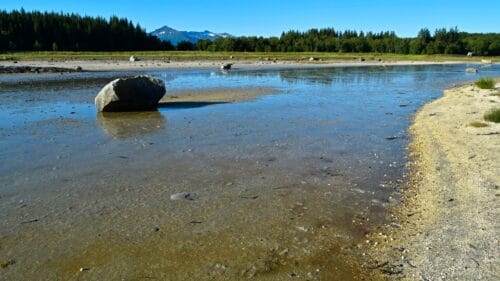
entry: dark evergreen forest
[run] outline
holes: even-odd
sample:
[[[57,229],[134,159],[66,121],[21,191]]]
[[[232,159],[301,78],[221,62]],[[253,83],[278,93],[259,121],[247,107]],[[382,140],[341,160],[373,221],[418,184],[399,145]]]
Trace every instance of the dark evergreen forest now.
[[[31,12],[19,11],[0,11],[0,51],[117,51],[140,50],[157,50],[174,49],[170,42],[161,42],[157,37],[147,34],[141,27],[124,18],[112,17],[108,20],[100,17],[84,17],[74,14]]]

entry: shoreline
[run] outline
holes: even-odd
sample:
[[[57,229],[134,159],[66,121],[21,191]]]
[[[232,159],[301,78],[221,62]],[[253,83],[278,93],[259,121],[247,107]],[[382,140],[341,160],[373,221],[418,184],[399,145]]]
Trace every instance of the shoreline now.
[[[65,61],[32,60],[20,61],[0,61],[0,67],[9,68],[7,67],[57,68],[63,68],[74,71],[76,68],[80,71],[108,71],[131,70],[151,70],[174,69],[190,69],[194,68],[203,69],[219,69],[222,64],[230,62],[234,63],[233,69],[253,70],[264,69],[303,68],[316,68],[370,66],[383,66],[432,65],[463,64],[475,64],[482,65],[480,61],[473,63],[469,61],[420,61],[404,60],[360,61],[333,60],[312,62],[279,60],[274,62],[273,61],[237,60],[203,60],[181,61],[149,60],[130,62],[131,61],[107,60],[69,60]]]
[[[371,268],[379,270],[391,279],[404,280],[497,280],[500,273],[498,243],[499,232],[497,196],[500,185],[500,165],[498,161],[500,153],[499,123],[485,122],[482,117],[489,109],[498,107],[500,90],[498,82],[495,90],[482,90],[470,83],[445,90],[442,97],[422,107],[415,116],[409,133],[414,137],[411,145],[410,180],[403,190],[403,199],[401,204],[392,210],[390,225],[380,229],[379,233],[371,235],[368,262]],[[470,122],[479,121],[489,124],[483,128],[471,127]]]

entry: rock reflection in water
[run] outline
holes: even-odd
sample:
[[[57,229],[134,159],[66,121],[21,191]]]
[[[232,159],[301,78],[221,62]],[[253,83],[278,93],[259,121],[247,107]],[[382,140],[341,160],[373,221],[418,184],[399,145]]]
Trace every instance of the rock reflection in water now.
[[[120,139],[140,136],[153,135],[165,130],[166,125],[166,120],[160,112],[156,111],[150,111],[146,112],[104,112],[97,114],[97,122],[106,134],[112,137]]]

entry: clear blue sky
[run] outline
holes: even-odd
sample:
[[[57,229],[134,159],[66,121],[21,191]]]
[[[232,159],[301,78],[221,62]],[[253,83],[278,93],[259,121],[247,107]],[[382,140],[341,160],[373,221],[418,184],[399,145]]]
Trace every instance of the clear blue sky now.
[[[347,0],[343,1],[329,0],[168,0],[161,1],[143,0],[124,0],[120,1],[100,0],[52,0],[48,1],[32,0],[1,0],[0,9],[10,10],[23,8],[29,10],[74,12],[82,15],[101,16],[107,17],[114,15],[128,18],[139,24],[149,32],[164,25],[180,30],[226,32],[236,35],[248,35],[279,36],[282,31],[295,30],[305,30],[315,27],[333,27],[340,30],[349,29],[368,31],[394,31],[401,37],[415,36],[420,28],[427,27],[432,31],[440,26],[448,28],[456,26],[462,31],[475,32],[500,32],[500,0],[481,0],[477,1],[451,0],[385,0]]]

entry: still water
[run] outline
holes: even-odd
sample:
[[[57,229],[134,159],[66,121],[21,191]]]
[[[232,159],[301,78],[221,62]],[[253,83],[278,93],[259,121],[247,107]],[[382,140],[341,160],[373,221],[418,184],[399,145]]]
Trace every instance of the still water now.
[[[83,73],[59,75],[0,75],[0,261],[13,260],[14,264],[0,271],[0,280],[235,280],[251,278],[258,280],[341,280],[378,278],[364,267],[360,247],[366,234],[389,221],[387,208],[398,203],[398,188],[404,187],[408,139],[407,130],[413,114],[424,104],[439,97],[445,88],[484,76],[500,76],[499,65],[481,67],[479,74],[471,75],[463,72],[467,65],[443,65],[437,66],[360,67],[257,70],[235,70],[228,73],[204,69]],[[160,106],[157,112],[106,114],[97,114],[92,100],[102,86],[115,77],[148,74],[165,80],[168,92],[232,89],[236,92],[249,88],[269,89],[264,94],[251,101],[225,103],[194,102],[175,106]],[[195,192],[195,200],[171,200],[169,196],[179,192]]]

